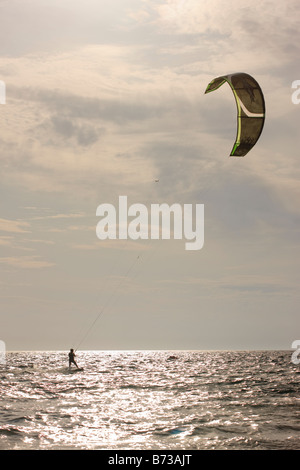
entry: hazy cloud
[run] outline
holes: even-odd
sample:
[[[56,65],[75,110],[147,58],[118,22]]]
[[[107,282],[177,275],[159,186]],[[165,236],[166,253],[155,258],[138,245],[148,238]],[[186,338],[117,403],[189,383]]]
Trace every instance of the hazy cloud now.
[[[30,226],[28,222],[18,220],[0,219],[0,231],[16,233],[29,233],[30,231],[31,230],[27,230]]]
[[[20,257],[1,257],[0,259],[0,263],[8,265],[14,268],[29,269],[41,269],[46,267],[50,267],[54,266],[54,263],[49,262],[42,260],[37,256],[22,256]]]

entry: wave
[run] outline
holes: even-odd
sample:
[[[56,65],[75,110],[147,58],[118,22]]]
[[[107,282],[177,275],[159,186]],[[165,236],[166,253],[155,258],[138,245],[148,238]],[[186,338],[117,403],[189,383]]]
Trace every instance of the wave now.
[[[166,360],[173,352],[144,352],[106,354],[89,352],[86,358],[82,352],[81,363],[88,368],[82,373],[70,371],[63,354],[35,353],[31,355],[10,355],[8,366],[0,371],[1,377],[0,396],[2,407],[0,414],[0,445],[7,448],[79,448],[83,442],[86,447],[108,449],[114,446],[130,448],[145,447],[156,449],[167,448],[244,449],[261,448],[287,446],[300,449],[300,427],[296,420],[298,381],[298,370],[286,363],[286,368],[282,367],[282,360],[276,362],[276,353],[217,353],[186,353],[176,352],[177,359]]]
[[[21,437],[24,433],[23,431],[16,427],[8,426],[6,427],[0,427],[0,435],[13,436],[17,436]]]

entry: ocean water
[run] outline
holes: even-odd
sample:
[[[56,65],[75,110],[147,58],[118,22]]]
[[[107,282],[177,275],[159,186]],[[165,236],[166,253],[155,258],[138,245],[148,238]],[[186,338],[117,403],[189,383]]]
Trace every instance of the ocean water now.
[[[62,352],[12,352],[6,354],[6,364],[0,366],[0,449],[41,450],[83,449],[108,450],[272,450],[300,449],[299,392],[300,366],[292,363],[290,351],[203,352],[199,351],[79,351],[76,356],[79,366],[84,367],[84,371],[75,373],[68,370],[68,351]]]

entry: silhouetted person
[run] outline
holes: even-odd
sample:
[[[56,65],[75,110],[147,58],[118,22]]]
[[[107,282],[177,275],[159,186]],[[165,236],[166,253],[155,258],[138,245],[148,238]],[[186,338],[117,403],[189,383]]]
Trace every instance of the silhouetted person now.
[[[70,349],[69,356],[69,368],[71,368],[71,364],[73,363],[77,368],[79,368],[75,360],[75,354],[74,349]]]

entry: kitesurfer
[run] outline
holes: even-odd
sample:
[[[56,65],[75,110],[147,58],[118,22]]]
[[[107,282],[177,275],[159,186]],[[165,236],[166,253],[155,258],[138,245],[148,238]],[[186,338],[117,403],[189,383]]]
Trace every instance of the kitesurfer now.
[[[71,364],[73,363],[77,368],[79,368],[75,360],[75,354],[74,349],[70,349],[69,356],[69,368],[71,368]]]

